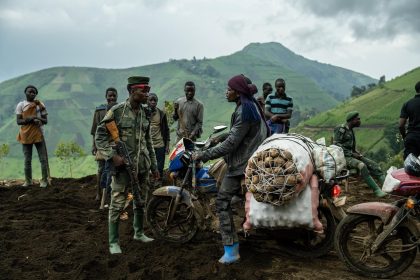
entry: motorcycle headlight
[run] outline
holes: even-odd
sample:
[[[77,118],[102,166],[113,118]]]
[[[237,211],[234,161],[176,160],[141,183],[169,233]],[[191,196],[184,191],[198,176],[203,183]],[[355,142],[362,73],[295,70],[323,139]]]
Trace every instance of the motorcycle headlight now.
[[[409,209],[413,209],[416,204],[416,201],[412,198],[408,198],[405,204],[406,208]]]
[[[169,175],[172,180],[174,180],[177,176],[177,172],[171,172],[170,175]]]

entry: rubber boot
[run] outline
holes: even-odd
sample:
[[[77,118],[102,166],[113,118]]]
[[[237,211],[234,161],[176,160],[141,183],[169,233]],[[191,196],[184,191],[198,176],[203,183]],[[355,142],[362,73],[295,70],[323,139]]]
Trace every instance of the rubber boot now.
[[[386,178],[385,175],[382,175],[377,178],[381,186],[382,185],[383,186],[385,179]]]
[[[122,252],[119,243],[119,222],[113,222],[109,220],[109,252],[112,254],[121,254]]]
[[[231,264],[239,261],[240,260],[239,249],[239,244],[240,243],[236,242],[231,245],[225,245],[224,248],[224,255],[219,259],[219,263],[226,264]]]
[[[364,179],[370,189],[372,189],[376,197],[383,197],[387,195],[386,193],[381,190],[371,176],[366,176]]]
[[[32,170],[30,169],[25,168],[24,170],[25,176],[25,181],[23,185],[21,186],[26,187],[31,186],[33,184],[32,177]]]
[[[140,241],[144,243],[147,243],[153,241],[154,239],[148,237],[144,234],[143,227],[143,220],[144,214],[143,210],[136,210],[138,209],[134,210],[133,224],[134,232],[134,240]]]

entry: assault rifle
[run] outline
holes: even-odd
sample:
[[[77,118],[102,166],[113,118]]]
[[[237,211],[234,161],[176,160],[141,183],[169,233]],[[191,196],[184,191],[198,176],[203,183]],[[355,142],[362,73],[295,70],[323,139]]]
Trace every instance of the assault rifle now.
[[[140,182],[139,184],[137,169],[133,161],[130,156],[127,148],[124,142],[120,141],[119,134],[117,127],[114,121],[106,123],[106,127],[115,143],[115,149],[118,155],[122,157],[124,161],[124,165],[121,167],[126,170],[130,177],[130,183],[132,188],[132,192],[133,196],[138,203],[143,204],[145,201],[141,199],[140,190]],[[129,205],[127,203],[124,208],[125,208]],[[114,165],[112,168],[115,169]]]
[[[124,160],[124,164],[123,169],[124,167],[130,177],[130,181],[132,189],[132,193],[136,201],[141,204],[144,204],[144,202],[141,198],[140,191],[140,182],[139,184],[137,169],[133,161],[130,156],[127,148],[124,142],[120,141],[118,142],[117,142],[115,147],[118,155],[122,157]]]

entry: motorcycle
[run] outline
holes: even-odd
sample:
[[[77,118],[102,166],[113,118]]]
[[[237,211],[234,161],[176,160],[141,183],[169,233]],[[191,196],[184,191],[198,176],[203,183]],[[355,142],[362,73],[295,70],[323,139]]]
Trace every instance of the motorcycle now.
[[[152,232],[157,239],[173,242],[182,243],[190,241],[198,231],[208,228],[208,221],[216,220],[215,209],[212,205],[217,193],[217,181],[208,174],[208,168],[192,159],[192,153],[196,150],[203,150],[209,148],[212,142],[210,137],[204,142],[193,142],[185,138],[178,143],[171,154],[169,168],[171,172],[171,177],[182,178],[182,183],[169,186],[162,187],[154,191],[147,207],[146,216]],[[311,257],[318,257],[326,254],[333,246],[334,234],[337,222],[346,215],[342,207],[345,203],[345,197],[342,197],[340,183],[346,181],[349,173],[347,172],[327,182],[321,179],[318,181],[320,193],[319,197],[320,201],[318,210],[319,218],[323,225],[324,229],[323,233],[316,233],[311,230],[299,228],[295,229],[257,230],[255,236],[269,236],[274,239],[280,240],[279,245],[286,251],[296,256]],[[245,217],[244,202],[239,205],[233,206],[239,217]],[[214,128],[212,135],[226,129],[220,126]],[[292,238],[289,242],[282,242],[287,238]]]
[[[363,276],[379,278],[388,278],[399,274],[406,270],[415,260],[417,251],[420,247],[420,230],[419,226],[420,216],[420,178],[408,175],[402,168],[389,173],[393,178],[400,182],[390,193],[401,198],[393,203],[370,202],[354,205],[347,210],[347,216],[339,223],[335,236],[335,246],[340,258],[351,271]]]
[[[213,194],[213,197],[217,192],[217,180],[209,174],[209,166],[203,166],[202,162],[196,162],[191,158],[194,151],[201,149],[207,149],[215,142],[212,136],[226,129],[228,126],[221,125],[214,127],[213,133],[203,142],[194,142],[187,138],[183,138],[176,144],[169,157],[169,167],[170,177],[173,181],[174,185],[170,186],[164,186],[154,191],[146,209],[146,217],[154,235],[158,239],[165,240],[171,242],[184,243],[190,241],[195,235],[199,228],[204,229],[205,210],[199,201],[198,197],[204,194]]]

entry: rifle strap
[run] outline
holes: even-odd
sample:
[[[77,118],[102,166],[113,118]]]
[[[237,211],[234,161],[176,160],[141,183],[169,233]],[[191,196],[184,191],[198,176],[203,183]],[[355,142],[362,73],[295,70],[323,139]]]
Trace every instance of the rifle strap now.
[[[141,146],[141,142],[143,131],[143,123],[142,125],[143,119],[143,108],[140,108],[140,133],[138,143],[138,149],[136,161],[136,166],[135,166],[137,175],[139,173],[138,166],[139,161],[140,157]]]

